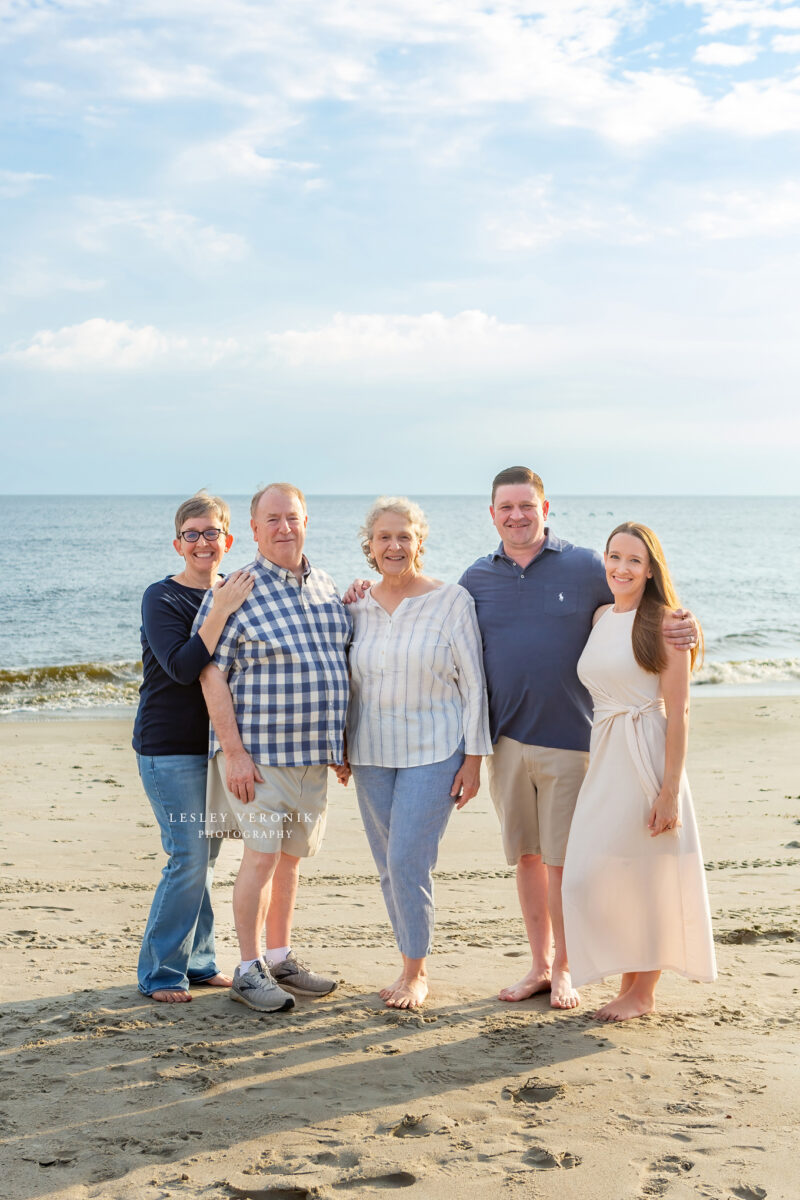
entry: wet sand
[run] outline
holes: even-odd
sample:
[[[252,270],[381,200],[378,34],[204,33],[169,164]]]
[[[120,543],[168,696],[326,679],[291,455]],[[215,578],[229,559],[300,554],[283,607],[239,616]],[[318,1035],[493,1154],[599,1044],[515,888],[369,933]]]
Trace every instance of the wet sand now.
[[[644,1200],[648,1197],[788,1200],[795,1196],[800,964],[795,887],[800,856],[800,784],[796,764],[800,730],[800,697],[696,700],[689,767],[706,859],[720,971],[713,987],[664,977],[658,1014],[619,1026],[597,1026],[587,1014],[613,993],[612,982],[587,988],[575,1014],[554,1013],[543,996],[514,1006],[500,1003],[495,993],[526,970],[525,937],[487,789],[450,822],[437,873],[438,936],[430,1001],[421,1014],[385,1010],[375,989],[394,978],[396,953],[352,793],[332,781],[327,844],[304,868],[294,939],[297,951],[342,980],[336,992],[322,1001],[300,1001],[291,1014],[263,1017],[231,1002],[224,992],[196,989],[190,1005],[160,1006],[139,996],[134,983],[138,943],[163,859],[153,819],[136,775],[128,720],[34,721],[0,723],[4,825],[0,906],[2,1050],[0,1072],[1,1195],[8,1200],[33,1197],[205,1200],[402,1195],[433,1200],[531,1196],[564,1200]],[[220,964],[232,970],[237,959],[229,903],[239,852],[226,842],[214,885]]]

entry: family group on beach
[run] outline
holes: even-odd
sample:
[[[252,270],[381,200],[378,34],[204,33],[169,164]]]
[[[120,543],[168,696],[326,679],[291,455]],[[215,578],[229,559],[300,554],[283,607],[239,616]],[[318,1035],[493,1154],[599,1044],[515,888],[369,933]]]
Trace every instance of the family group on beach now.
[[[426,1000],[434,925],[433,872],[448,820],[477,794],[483,757],[508,863],[513,865],[533,962],[525,977],[498,992],[510,1003],[547,991],[553,1008],[573,1009],[580,1003],[576,987],[620,973],[620,992],[593,1015],[614,1022],[650,1013],[662,969],[710,982],[716,971],[703,861],[686,774],[690,674],[703,643],[700,626],[678,603],[660,543],[648,527],[629,521],[611,531],[604,556],[561,539],[547,526],[549,506],[540,476],[520,465],[502,470],[493,481],[490,514],[501,540],[496,550],[467,568],[458,584],[442,584],[422,571],[427,525],[422,509],[406,498],[380,497],[369,509],[361,533],[363,551],[378,581],[356,580],[342,599],[329,576],[304,556],[307,502],[294,484],[272,483],[253,496],[250,521],[258,552],[249,565],[220,579],[220,566],[232,543],[226,502],[202,491],[181,504],[175,516],[175,545],[184,569],[148,587],[142,605],[143,680],[133,739],[141,778],[160,828],[166,863],[152,903],[139,958],[138,989],[158,1002],[187,1002],[190,984],[230,988],[231,997],[264,1014],[291,1009],[296,995],[324,996],[337,985],[293,954],[291,932],[301,859],[318,853],[325,830],[328,769],[345,785],[351,777],[402,962],[398,978],[379,992],[388,1007],[417,1008]],[[233,892],[233,912],[241,959],[232,979],[217,969],[210,884],[221,843],[218,831],[236,832],[244,850]]]

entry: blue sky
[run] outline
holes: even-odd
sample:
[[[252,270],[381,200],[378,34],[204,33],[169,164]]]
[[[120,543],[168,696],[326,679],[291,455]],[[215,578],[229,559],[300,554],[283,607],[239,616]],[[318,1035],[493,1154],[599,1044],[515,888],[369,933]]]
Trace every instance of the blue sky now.
[[[519,460],[538,469],[553,493],[797,493],[800,357],[800,5],[786,0],[694,0],[688,3],[613,3],[608,0],[347,0],[135,0],[120,6],[101,0],[1,3],[0,290],[0,476],[4,492],[248,492],[270,477],[292,478],[310,492],[481,492],[497,469]]]

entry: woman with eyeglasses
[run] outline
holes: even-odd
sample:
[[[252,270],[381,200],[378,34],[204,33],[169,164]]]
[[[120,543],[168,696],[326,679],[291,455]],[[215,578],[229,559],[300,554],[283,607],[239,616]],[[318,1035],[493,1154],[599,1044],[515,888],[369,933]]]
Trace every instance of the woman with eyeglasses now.
[[[214,923],[210,894],[214,865],[221,844],[219,838],[206,838],[204,827],[209,720],[198,676],[211,659],[228,617],[239,607],[253,587],[253,577],[239,570],[223,580],[218,577],[220,563],[232,544],[229,507],[223,500],[201,491],[180,505],[175,518],[176,537],[172,545],[185,562],[181,571],[149,586],[143,595],[141,632],[143,676],[133,738],[140,776],[160,829],[163,848],[168,857],[151,906],[138,962],[138,989],[153,1000],[169,1003],[190,1001],[189,984],[229,987],[232,980],[217,970],[214,946]],[[207,590],[214,588],[213,606],[198,632],[192,636],[192,624]]]

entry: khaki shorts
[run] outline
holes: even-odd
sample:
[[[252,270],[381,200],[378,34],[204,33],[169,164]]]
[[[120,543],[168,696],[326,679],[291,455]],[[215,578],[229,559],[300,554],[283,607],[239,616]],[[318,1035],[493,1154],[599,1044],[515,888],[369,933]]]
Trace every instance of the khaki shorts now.
[[[326,824],[328,767],[318,765],[299,767],[279,767],[256,763],[264,782],[255,784],[255,799],[246,805],[230,792],[226,785],[225,756],[220,750],[209,764],[206,801],[206,833],[212,836],[238,834],[246,845],[256,851],[269,854],[283,852],[296,857],[310,857],[315,855],[321,846]]]
[[[543,862],[552,866],[563,866],[571,821],[577,798],[588,764],[588,752],[557,749],[523,744],[507,737],[500,737],[487,761],[491,797],[500,820],[504,850],[509,864],[516,865],[522,855],[541,855]]]

